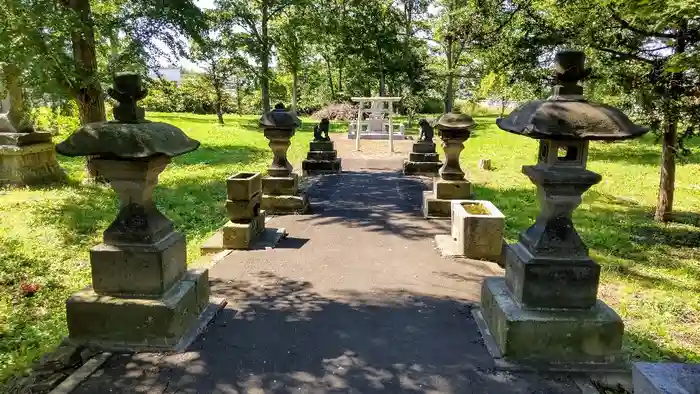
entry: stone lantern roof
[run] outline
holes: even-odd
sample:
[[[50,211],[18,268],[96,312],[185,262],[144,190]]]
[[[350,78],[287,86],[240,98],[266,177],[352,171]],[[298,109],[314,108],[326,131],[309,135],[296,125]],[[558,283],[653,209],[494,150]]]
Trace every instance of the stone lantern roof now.
[[[583,88],[577,84],[590,74],[590,69],[584,69],[585,53],[577,51],[561,51],[555,56],[555,85],[551,96],[546,100],[534,100],[524,104],[502,119],[497,119],[497,125],[505,131],[537,139],[564,140],[617,140],[632,139],[647,133],[650,129],[634,124],[622,111],[607,105],[588,102],[583,96]]]
[[[268,129],[293,129],[301,126],[301,120],[294,113],[287,110],[283,106],[278,104],[275,109],[262,115],[259,121],[260,127]]]
[[[141,159],[161,155],[173,157],[187,153],[197,149],[200,145],[199,141],[190,138],[180,129],[170,124],[145,120],[143,108],[137,107],[136,102],[147,96],[147,89],[141,87],[141,77],[135,73],[117,73],[114,78],[114,87],[109,89],[108,94],[120,103],[114,109],[115,120],[111,121],[91,123],[81,127],[65,140],[56,146],[57,153],[68,156],[95,156],[114,159]]]
[[[460,114],[448,113],[441,116],[436,122],[435,127],[442,131],[448,131],[469,129],[472,128],[475,124],[474,120],[469,116],[465,114]]]

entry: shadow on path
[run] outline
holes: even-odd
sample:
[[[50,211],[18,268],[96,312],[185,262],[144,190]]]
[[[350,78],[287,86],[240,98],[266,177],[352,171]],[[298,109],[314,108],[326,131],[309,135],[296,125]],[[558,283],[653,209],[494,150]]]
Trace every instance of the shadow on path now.
[[[553,378],[547,382],[542,376],[513,374],[494,371],[470,314],[471,305],[456,300],[402,291],[385,291],[369,293],[343,292],[332,299],[316,294],[309,282],[292,280],[262,271],[253,282],[213,280],[214,292],[231,300],[238,300],[237,311],[225,309],[205,334],[185,354],[164,356],[146,354],[116,357],[75,393],[253,393],[378,393],[579,393],[570,381]]]

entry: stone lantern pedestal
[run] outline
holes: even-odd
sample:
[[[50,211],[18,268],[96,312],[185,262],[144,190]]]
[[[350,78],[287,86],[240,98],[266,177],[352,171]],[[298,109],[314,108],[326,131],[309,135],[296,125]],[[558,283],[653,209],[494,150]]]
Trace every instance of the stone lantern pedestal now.
[[[507,246],[505,253],[505,277],[486,278],[482,286],[480,311],[475,311],[475,317],[481,322],[482,334],[493,339],[497,347],[495,357],[519,364],[530,364],[543,368],[619,368],[624,326],[620,316],[597,297],[600,274],[600,266],[589,257],[588,250],[572,223],[572,213],[582,201],[582,194],[602,179],[600,175],[586,169],[589,140],[615,140],[633,138],[645,133],[647,129],[635,125],[616,108],[586,102],[577,82],[589,73],[583,67],[583,52],[561,52],[556,56],[557,84],[550,99],[526,103],[505,118],[497,121],[499,128],[540,140],[537,165],[523,166],[522,172],[536,185],[540,211],[534,224],[520,235],[519,242]]]
[[[92,286],[72,295],[66,302],[67,322],[70,339],[95,348],[133,351],[182,350],[196,337],[203,325],[211,319],[221,306],[221,302],[210,303],[207,269],[186,270],[186,243],[184,235],[176,231],[172,222],[157,209],[152,197],[159,175],[170,162],[170,158],[197,149],[200,143],[190,139],[174,126],[162,123],[144,121],[142,110],[134,104],[146,95],[137,74],[124,73],[115,75],[115,88],[109,94],[121,103],[115,109],[116,121],[95,123],[84,126],[55,148],[59,153],[70,156],[94,156],[92,163],[111,185],[120,198],[120,209],[116,218],[104,232],[103,243],[90,249]]]
[[[471,129],[474,125],[473,119],[466,115],[457,115],[449,113],[442,116],[437,123],[438,132],[443,143],[446,159],[444,164],[439,171],[439,177],[434,178],[433,190],[424,192],[422,206],[423,215],[427,218],[451,218],[451,200],[463,200],[472,198],[471,183],[466,179],[459,162],[459,156],[464,147],[464,142],[469,138]]]
[[[55,145],[51,142],[51,134],[46,132],[18,133],[7,125],[5,130],[0,129],[0,185],[10,185],[19,186],[55,183],[63,183],[67,181],[67,176],[60,167],[56,159]]]
[[[201,249],[203,254],[214,253],[230,249],[249,249],[261,238],[271,239],[265,246],[274,246],[285,233],[284,229],[266,229],[265,226],[266,212],[260,209],[262,197],[261,173],[236,173],[227,179],[227,194],[226,209],[229,220],[221,229],[205,242]],[[271,234],[267,237],[263,237],[267,230]]]
[[[435,143],[427,141],[418,141],[412,145],[412,152],[409,153],[409,159],[404,161],[404,175],[439,176],[439,170],[443,164],[439,159],[439,155],[436,151],[436,147]]]
[[[329,140],[330,141],[310,141],[310,149],[305,160],[302,163],[302,168],[304,176],[305,175],[341,173],[341,159],[337,157],[337,152],[334,148],[334,142]]]
[[[295,130],[301,123],[295,115],[283,109],[276,109],[264,115],[260,120],[260,124],[264,129],[264,135],[270,141],[269,145],[274,155],[273,161],[268,171],[268,175],[262,179],[262,199],[261,208],[271,214],[280,214],[303,213],[307,212],[309,208],[308,198],[299,187],[299,175],[292,172],[293,168],[287,157],[287,152],[291,142],[291,137],[295,134]]]

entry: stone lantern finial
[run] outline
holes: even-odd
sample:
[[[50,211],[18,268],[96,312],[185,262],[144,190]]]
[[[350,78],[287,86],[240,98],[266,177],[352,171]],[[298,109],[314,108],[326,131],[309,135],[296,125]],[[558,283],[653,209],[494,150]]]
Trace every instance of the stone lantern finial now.
[[[114,99],[118,101],[118,105],[114,107],[113,113],[116,120],[122,122],[134,123],[144,121],[145,119],[145,112],[143,108],[137,106],[137,101],[141,100],[147,96],[148,90],[142,87],[141,77],[138,73],[128,72],[116,73],[113,80],[113,87],[108,89],[108,94]]]

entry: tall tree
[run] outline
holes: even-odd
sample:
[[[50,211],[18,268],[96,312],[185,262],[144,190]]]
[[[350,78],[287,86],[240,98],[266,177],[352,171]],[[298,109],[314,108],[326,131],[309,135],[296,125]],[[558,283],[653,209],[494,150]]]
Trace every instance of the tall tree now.
[[[291,101],[290,109],[294,111],[297,110],[299,87],[299,74],[303,68],[303,64],[307,56],[309,33],[308,24],[309,22],[305,16],[305,9],[299,6],[288,8],[286,12],[274,23],[273,36],[274,43],[281,66],[291,73],[292,78]]]
[[[259,62],[259,74],[262,95],[261,104],[263,112],[268,112],[270,108],[270,63],[272,43],[270,32],[270,23],[287,8],[295,4],[301,4],[306,0],[216,0],[216,11],[223,28],[233,32],[237,29],[242,29],[246,35],[248,52]]]

